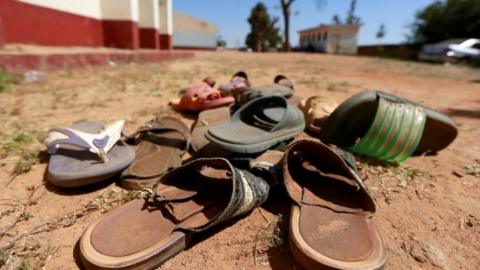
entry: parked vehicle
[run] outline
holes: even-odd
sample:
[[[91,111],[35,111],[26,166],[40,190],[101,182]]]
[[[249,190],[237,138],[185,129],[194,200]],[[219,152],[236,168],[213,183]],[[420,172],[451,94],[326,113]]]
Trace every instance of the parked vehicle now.
[[[438,43],[432,44],[427,44],[423,46],[418,56],[419,59],[424,61],[435,62],[445,62],[447,59],[447,54],[450,50],[449,46],[459,44],[465,41],[465,39],[450,39]]]
[[[447,53],[449,60],[467,62],[480,64],[480,39],[468,39],[463,42],[459,44],[453,44],[449,46],[449,50]]]

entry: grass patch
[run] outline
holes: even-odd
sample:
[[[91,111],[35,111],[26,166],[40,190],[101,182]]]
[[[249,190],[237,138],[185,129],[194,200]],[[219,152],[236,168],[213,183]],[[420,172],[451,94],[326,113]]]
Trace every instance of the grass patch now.
[[[10,81],[10,77],[8,73],[2,70],[0,70],[0,93],[5,92],[9,89],[8,88]]]
[[[2,147],[2,151],[6,152],[7,153],[19,153],[24,147],[28,145],[34,141],[34,137],[31,133],[23,132],[18,132],[14,134],[3,143]]]
[[[29,132],[21,131],[8,136],[6,136],[0,140],[2,141],[0,148],[0,158],[5,157],[9,155],[17,155],[20,159],[16,161],[13,171],[10,173],[14,176],[20,175],[30,171],[33,166],[39,161],[40,146],[40,142],[45,138],[45,133],[41,132]]]

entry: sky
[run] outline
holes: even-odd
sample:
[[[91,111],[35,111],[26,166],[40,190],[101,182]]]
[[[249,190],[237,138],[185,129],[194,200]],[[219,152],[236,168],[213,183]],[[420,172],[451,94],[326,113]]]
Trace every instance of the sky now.
[[[386,35],[380,43],[387,44],[396,44],[404,42],[409,31],[408,25],[414,21],[415,13],[435,0],[357,0],[356,15],[362,18],[363,25],[360,30],[358,44],[362,45],[375,44],[379,43],[375,36],[381,24],[385,23]],[[227,47],[244,47],[245,39],[250,30],[247,19],[253,6],[260,1],[256,0],[173,0],[173,10],[215,23],[219,29],[219,33],[227,42]],[[293,46],[298,45],[298,36],[297,31],[317,26],[321,23],[330,23],[333,15],[338,14],[344,19],[350,4],[350,0],[328,0],[322,9],[318,9],[316,0],[298,0],[292,4],[292,13],[290,27],[290,41]],[[280,0],[264,0],[270,14],[280,18],[278,25],[283,30],[283,19],[279,4]]]

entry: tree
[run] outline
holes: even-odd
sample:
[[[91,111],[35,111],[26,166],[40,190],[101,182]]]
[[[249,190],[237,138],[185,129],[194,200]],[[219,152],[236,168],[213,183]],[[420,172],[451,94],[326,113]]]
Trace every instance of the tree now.
[[[386,29],[384,24],[382,23],[379,27],[379,28],[376,34],[376,37],[379,41],[380,45],[379,49],[382,54],[384,50],[383,45],[381,41],[385,37],[386,33]]]
[[[350,7],[349,11],[348,9],[346,20],[345,23],[348,24],[361,24],[361,18],[355,15],[356,5],[357,0],[351,0]]]
[[[276,48],[277,43],[281,38],[278,33],[279,29],[274,26],[278,21],[278,17],[271,18],[268,12],[266,7],[264,3],[259,2],[252,8],[250,16],[248,19],[248,21],[251,27],[251,32],[247,36],[246,41],[246,45],[254,50],[258,52],[263,50],[268,46],[275,46]]]
[[[343,23],[339,15],[337,14],[336,14],[332,17],[332,21],[331,24],[338,25],[343,24]]]
[[[384,24],[382,23],[379,27],[379,28],[376,34],[376,38],[380,40],[381,40],[385,37],[386,33],[386,29]]]
[[[291,50],[290,45],[289,31],[290,27],[290,21],[291,7],[292,3],[296,1],[297,0],[280,0],[281,7],[284,20],[284,50],[288,52]],[[318,9],[320,9],[325,5],[326,1],[327,0],[316,0],[316,4]]]
[[[431,43],[454,38],[480,38],[480,1],[476,0],[438,0],[416,13],[414,24],[411,25],[412,35],[409,37],[411,42],[422,43]]]
[[[216,39],[217,47],[226,47],[227,42],[226,44],[226,42],[220,34],[218,37],[217,35],[217,41]]]
[[[284,45],[284,50],[288,52],[290,49],[289,29],[290,29],[290,11],[291,4],[296,0],[280,0],[283,15],[284,19],[284,36],[285,40]]]
[[[274,26],[278,21],[277,16],[272,19],[268,13],[267,7],[261,1],[252,8],[250,16],[248,20],[251,26],[251,32],[247,36],[246,41],[246,45],[256,51],[261,51],[268,46],[275,46],[281,41],[281,37],[279,35],[279,29]]]

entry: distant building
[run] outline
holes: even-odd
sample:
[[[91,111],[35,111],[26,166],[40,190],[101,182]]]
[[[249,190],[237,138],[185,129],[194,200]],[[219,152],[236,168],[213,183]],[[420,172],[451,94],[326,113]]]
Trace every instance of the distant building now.
[[[357,42],[358,32],[360,28],[360,25],[354,24],[322,25],[321,26],[298,31],[300,38],[299,45],[302,50],[317,51],[319,52],[345,54],[357,54]]]
[[[6,44],[11,43],[31,44],[53,46],[70,46],[109,47],[131,49],[147,48],[152,49],[171,49],[175,47],[183,47],[191,49],[215,48],[217,44],[211,41],[217,31],[215,25],[184,15],[180,15],[180,20],[172,10],[172,0],[0,0],[0,41]],[[202,24],[208,27],[201,28]],[[187,17],[192,19],[181,19]]]
[[[216,49],[217,45],[217,39],[218,29],[215,24],[178,12],[173,12],[173,19],[174,30],[173,35],[173,45],[175,49],[202,49],[209,50]]]

